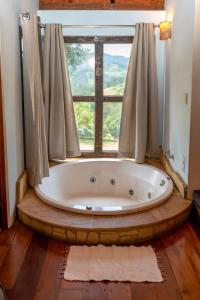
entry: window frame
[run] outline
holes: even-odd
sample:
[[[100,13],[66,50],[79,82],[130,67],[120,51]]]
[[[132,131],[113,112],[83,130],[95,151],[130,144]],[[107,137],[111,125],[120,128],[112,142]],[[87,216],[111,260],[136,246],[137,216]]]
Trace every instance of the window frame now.
[[[95,135],[94,150],[81,151],[81,157],[87,158],[94,157],[111,157],[116,158],[119,151],[103,150],[103,104],[106,102],[123,102],[123,96],[104,96],[103,92],[104,88],[104,82],[103,78],[104,72],[104,44],[132,44],[134,36],[64,36],[64,42],[68,44],[94,44],[95,50],[95,96],[73,96],[73,102],[91,102],[95,103]]]

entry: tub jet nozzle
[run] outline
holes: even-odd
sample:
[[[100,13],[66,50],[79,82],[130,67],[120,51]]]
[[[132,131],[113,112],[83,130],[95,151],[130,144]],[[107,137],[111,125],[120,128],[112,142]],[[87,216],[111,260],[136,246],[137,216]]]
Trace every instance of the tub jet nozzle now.
[[[90,180],[91,183],[95,183],[96,181],[96,177],[91,177]]]
[[[110,182],[113,186],[114,185],[116,184],[116,180],[115,179],[111,179]]]
[[[160,186],[164,186],[165,184],[165,180],[161,180],[160,185]]]
[[[133,196],[134,194],[134,190],[130,189],[129,191],[129,195]]]

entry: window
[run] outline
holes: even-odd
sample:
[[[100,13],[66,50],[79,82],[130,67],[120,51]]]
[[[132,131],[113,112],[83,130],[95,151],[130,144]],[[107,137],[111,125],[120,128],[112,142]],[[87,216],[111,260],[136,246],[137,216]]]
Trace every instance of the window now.
[[[76,121],[82,156],[109,156],[113,157],[117,155],[123,96],[133,37],[102,37],[65,37],[66,57],[67,58],[74,105]]]

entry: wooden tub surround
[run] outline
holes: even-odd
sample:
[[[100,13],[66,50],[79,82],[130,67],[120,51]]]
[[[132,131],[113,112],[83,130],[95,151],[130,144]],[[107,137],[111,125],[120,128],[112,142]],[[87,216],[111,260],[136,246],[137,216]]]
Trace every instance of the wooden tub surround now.
[[[166,201],[160,205],[145,211],[123,215],[108,216],[101,216],[87,215],[60,210],[45,203],[38,198],[33,189],[30,188],[26,190],[27,176],[25,172],[18,184],[18,188],[20,197],[17,204],[18,216],[21,222],[36,231],[54,239],[62,240],[77,244],[96,244],[100,243],[108,245],[113,244],[127,244],[138,243],[151,240],[161,236],[175,229],[186,221],[192,209],[192,200],[184,199],[179,190],[174,185],[174,190],[172,196]],[[147,162],[163,170],[164,168],[159,160],[150,160]]]
[[[32,189],[29,189],[26,193],[22,202],[17,205],[18,211],[18,216],[22,223],[39,232],[49,237],[78,244],[96,244],[100,243],[105,244],[130,244],[150,240],[161,236],[179,226],[187,219],[189,214],[190,214],[192,201],[183,199],[176,189],[170,199],[165,202],[161,205],[147,211],[118,216],[98,216],[78,214],[60,210],[50,206],[44,203],[37,197]]]

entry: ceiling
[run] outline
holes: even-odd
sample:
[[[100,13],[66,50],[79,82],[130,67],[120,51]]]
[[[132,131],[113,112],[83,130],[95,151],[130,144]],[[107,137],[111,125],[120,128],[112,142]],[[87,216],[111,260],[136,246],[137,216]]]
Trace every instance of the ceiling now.
[[[39,0],[39,8],[42,9],[52,10],[69,9],[80,9],[84,10],[89,9],[97,9],[101,10],[105,9],[114,10],[131,10],[129,9],[136,10],[163,10],[164,8],[164,4],[165,0],[92,0],[94,1],[88,0]]]

